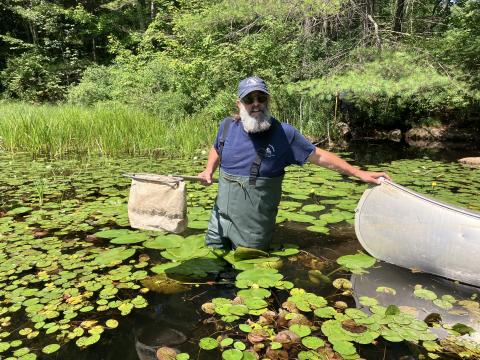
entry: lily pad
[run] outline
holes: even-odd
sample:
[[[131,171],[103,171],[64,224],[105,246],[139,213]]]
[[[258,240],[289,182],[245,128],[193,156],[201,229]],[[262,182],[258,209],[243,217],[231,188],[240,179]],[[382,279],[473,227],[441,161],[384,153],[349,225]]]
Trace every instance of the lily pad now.
[[[119,247],[110,249],[101,253],[95,258],[94,262],[100,265],[114,265],[120,263],[124,260],[129,258],[135,254],[135,249],[128,249],[124,247]]]
[[[426,289],[420,288],[415,290],[414,291],[414,295],[419,298],[427,300],[433,300],[437,299],[437,295],[432,291]]]
[[[184,238],[178,235],[170,234],[169,235],[165,235],[159,236],[154,239],[152,239],[148,240],[143,243],[143,246],[150,249],[159,249],[164,250],[162,249],[181,247],[182,242]]]
[[[206,350],[212,350],[218,347],[219,345],[218,341],[214,339],[209,337],[205,337],[205,338],[200,339],[199,344],[200,348]]]
[[[133,244],[147,241],[149,238],[149,236],[143,233],[132,233],[130,234],[124,235],[117,237],[113,238],[110,242],[114,244]]]
[[[273,269],[253,269],[244,271],[237,275],[236,282],[236,286],[240,288],[248,288],[253,285],[257,285],[264,288],[274,287],[278,281],[283,280],[283,275],[279,274],[277,270]]]
[[[42,348],[42,352],[46,354],[50,354],[57,351],[59,348],[60,350],[60,345],[58,344],[50,344]]]
[[[243,356],[243,352],[237,349],[228,349],[222,353],[222,359],[227,360],[242,360]]]
[[[301,337],[304,337],[310,335],[311,331],[310,327],[305,325],[297,324],[296,324],[289,327],[289,330]]]
[[[359,253],[354,255],[348,255],[342,256],[337,259],[337,263],[344,266],[350,270],[365,269],[371,267],[376,263],[376,259],[370,256],[363,253]]]
[[[321,339],[317,337],[313,336],[307,336],[303,338],[302,339],[301,341],[304,346],[310,349],[314,349],[314,350],[325,345],[325,342]]]
[[[111,239],[135,233],[130,230],[126,229],[108,229],[110,230],[106,230],[100,231],[94,234],[97,238],[107,239]]]

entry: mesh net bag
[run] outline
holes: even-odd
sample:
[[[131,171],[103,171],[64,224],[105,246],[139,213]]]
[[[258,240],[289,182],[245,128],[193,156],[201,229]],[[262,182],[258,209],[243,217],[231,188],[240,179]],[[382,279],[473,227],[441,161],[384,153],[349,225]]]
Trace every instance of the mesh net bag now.
[[[182,179],[170,176],[151,174],[133,174],[131,175],[125,175],[132,179],[128,204],[128,215],[131,227],[140,229],[151,230],[163,230],[174,233],[181,233],[186,229],[187,225],[186,187]]]

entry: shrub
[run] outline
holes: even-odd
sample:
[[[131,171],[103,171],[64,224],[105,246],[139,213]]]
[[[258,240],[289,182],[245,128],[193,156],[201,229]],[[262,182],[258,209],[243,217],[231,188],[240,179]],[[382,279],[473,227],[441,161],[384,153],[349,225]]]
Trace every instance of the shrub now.
[[[61,74],[51,65],[51,59],[37,52],[31,52],[24,53],[8,60],[7,66],[2,72],[2,82],[5,89],[4,96],[30,102],[55,101],[63,99],[65,88],[66,86],[62,84],[62,79]]]
[[[332,117],[332,110],[337,100],[338,118],[346,119],[354,127],[369,127],[390,129],[394,127],[407,128],[413,123],[419,123],[421,118],[443,118],[448,122],[448,114],[454,109],[463,109],[469,106],[474,96],[467,83],[447,76],[441,73],[426,61],[418,56],[409,53],[397,51],[398,52],[386,52],[374,60],[363,63],[355,63],[341,73],[327,77],[296,83],[289,87],[290,93],[313,99],[319,103],[332,104],[325,109],[330,108],[330,114],[322,114]]]
[[[148,57],[132,56],[122,57],[109,67],[95,66],[86,69],[79,84],[70,88],[68,96],[70,102],[85,105],[92,105],[112,101],[137,107],[158,114],[178,118],[186,115],[186,111],[191,105],[188,97],[179,90],[176,81],[175,63],[167,57],[159,55]]]

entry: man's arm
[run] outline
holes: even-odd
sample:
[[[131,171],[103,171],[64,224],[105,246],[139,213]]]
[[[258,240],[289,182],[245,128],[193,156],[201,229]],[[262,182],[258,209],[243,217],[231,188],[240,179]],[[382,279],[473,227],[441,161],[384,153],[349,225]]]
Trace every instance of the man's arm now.
[[[219,164],[219,155],[216,149],[212,146],[212,147],[209,152],[208,157],[207,163],[205,168],[202,172],[198,174],[198,176],[204,179],[204,183],[208,185],[212,184],[213,173],[214,173],[217,168]]]
[[[308,161],[319,166],[334,170],[343,174],[356,177],[365,182],[378,184],[380,183],[379,178],[384,177],[390,179],[388,175],[384,172],[376,172],[364,171],[355,167],[351,165],[347,162],[334,154],[325,150],[316,147],[315,151],[309,156]]]

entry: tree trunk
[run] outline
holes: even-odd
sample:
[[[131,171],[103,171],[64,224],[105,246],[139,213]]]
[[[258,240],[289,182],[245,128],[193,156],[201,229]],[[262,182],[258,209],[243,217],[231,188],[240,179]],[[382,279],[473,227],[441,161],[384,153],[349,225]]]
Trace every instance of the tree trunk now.
[[[304,38],[304,43],[303,50],[304,48],[302,59],[302,77],[305,77],[309,71],[305,71],[310,67],[310,59],[312,38],[313,28],[312,30],[313,24],[313,19],[308,15],[304,20],[303,28]]]
[[[38,45],[38,34],[37,36],[36,26],[31,20],[27,20],[28,26],[29,29],[32,37],[32,42],[36,45]],[[32,1],[30,1],[30,10],[31,8],[32,10],[34,5]]]
[[[364,28],[364,39],[368,39],[370,38],[371,30],[370,18],[372,18],[374,11],[374,0],[366,0],[365,3]]]
[[[137,0],[136,3],[137,16],[139,28],[142,31],[146,30],[145,29],[144,8],[145,10],[145,0]]]
[[[93,60],[96,64],[97,61],[96,50],[96,43],[95,36],[93,36],[92,39],[92,54]]]
[[[324,16],[323,19],[322,29],[323,45],[325,46],[327,45],[328,35],[328,21],[326,16]]]
[[[405,4],[405,0],[396,0],[395,13],[394,18],[393,31],[398,32],[398,33],[402,32],[402,24],[404,13]]]
[[[153,0],[152,0],[150,4],[150,19],[152,22],[155,18],[157,14],[157,5],[155,1]]]

